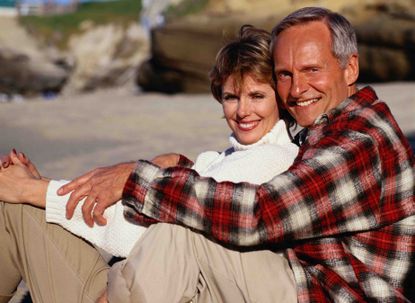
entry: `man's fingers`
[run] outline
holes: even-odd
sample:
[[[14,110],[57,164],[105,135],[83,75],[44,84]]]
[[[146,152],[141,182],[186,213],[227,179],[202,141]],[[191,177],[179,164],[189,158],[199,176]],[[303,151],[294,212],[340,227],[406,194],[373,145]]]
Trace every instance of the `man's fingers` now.
[[[66,205],[66,217],[67,219],[71,219],[73,215],[75,209],[79,202],[82,198],[86,197],[89,192],[90,188],[90,186],[84,185],[84,186],[72,192]]]
[[[105,210],[107,207],[104,203],[100,202],[102,203],[97,203],[93,211],[93,218],[94,220],[97,224],[102,226],[107,224],[107,221],[104,215]]]
[[[91,171],[81,176],[76,178],[70,182],[60,188],[59,189],[57,193],[59,194],[57,195],[65,195],[75,190],[83,185],[91,178],[95,171]]]
[[[94,206],[96,202],[96,196],[94,195],[89,195],[82,205],[82,214],[85,222],[88,226],[92,227],[94,223],[94,220],[92,216],[92,212],[94,208]]]

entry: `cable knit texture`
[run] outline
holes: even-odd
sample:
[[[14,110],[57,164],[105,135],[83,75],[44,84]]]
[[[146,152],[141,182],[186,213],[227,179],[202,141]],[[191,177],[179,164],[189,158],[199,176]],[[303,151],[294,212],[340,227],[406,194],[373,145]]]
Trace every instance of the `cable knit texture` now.
[[[231,148],[221,153],[211,151],[205,152],[199,155],[195,163],[194,168],[201,176],[212,177],[217,181],[248,182],[254,184],[260,184],[269,181],[275,176],[288,169],[293,162],[298,152],[298,147],[292,143],[288,135],[285,122],[283,120],[279,120],[269,133],[268,133],[255,143],[250,145],[241,145],[232,134],[230,137]]]
[[[205,152],[199,155],[193,167],[201,176],[212,177],[218,181],[247,182],[258,184],[264,183],[287,169],[293,162],[298,152],[298,147],[292,143],[288,135],[284,121],[279,120],[271,131],[254,144],[248,145],[241,145],[232,134],[230,138],[231,147],[222,153],[211,151]],[[96,246],[115,256],[126,257],[146,228],[141,226],[129,223],[123,216],[123,207],[121,203],[117,203],[106,209],[105,214],[108,223],[104,226],[95,225],[91,228],[84,223],[81,208],[83,200],[79,203],[71,220],[65,218],[66,206],[69,196],[57,196],[57,190],[69,181],[55,181],[51,180],[47,191],[46,216],[47,222],[59,224],[72,233],[87,240]]]
[[[74,234],[83,238],[112,255],[122,257],[126,257],[132,249],[136,241],[147,228],[126,221],[123,215],[123,207],[121,203],[117,203],[106,209],[105,214],[107,221],[107,225],[103,226],[95,224],[91,229],[83,220],[81,207],[83,203],[83,199],[78,205],[71,220],[66,219],[66,203],[69,198],[69,194],[65,196],[58,196],[57,191],[60,187],[69,182],[64,180],[58,181],[51,180],[48,187],[46,205],[46,221],[52,223],[57,223]]]

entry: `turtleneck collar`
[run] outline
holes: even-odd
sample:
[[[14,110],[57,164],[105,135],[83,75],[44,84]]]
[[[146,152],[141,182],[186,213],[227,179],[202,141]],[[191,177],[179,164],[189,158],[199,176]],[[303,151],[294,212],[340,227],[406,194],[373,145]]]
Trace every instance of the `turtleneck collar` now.
[[[239,143],[233,133],[230,135],[229,140],[231,145],[235,151],[243,150],[247,150],[252,148],[258,146],[266,144],[284,144],[292,142],[287,131],[285,122],[282,119],[277,121],[273,128],[258,141],[252,144],[246,145]]]

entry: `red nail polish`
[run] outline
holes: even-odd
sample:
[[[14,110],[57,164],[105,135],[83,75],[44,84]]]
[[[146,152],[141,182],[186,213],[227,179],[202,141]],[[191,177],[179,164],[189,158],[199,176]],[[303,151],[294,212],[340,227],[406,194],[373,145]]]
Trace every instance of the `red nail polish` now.
[[[12,151],[14,154],[18,154],[17,153],[15,149],[14,147],[12,150]]]

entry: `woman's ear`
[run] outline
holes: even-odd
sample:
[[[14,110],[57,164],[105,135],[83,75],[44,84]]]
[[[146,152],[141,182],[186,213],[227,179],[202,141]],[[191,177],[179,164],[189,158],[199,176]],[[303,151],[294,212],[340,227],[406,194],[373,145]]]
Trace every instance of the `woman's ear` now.
[[[359,66],[358,55],[356,54],[354,54],[350,56],[350,57],[345,68],[345,79],[347,83],[348,86],[354,85],[356,82],[358,78],[359,74]]]

